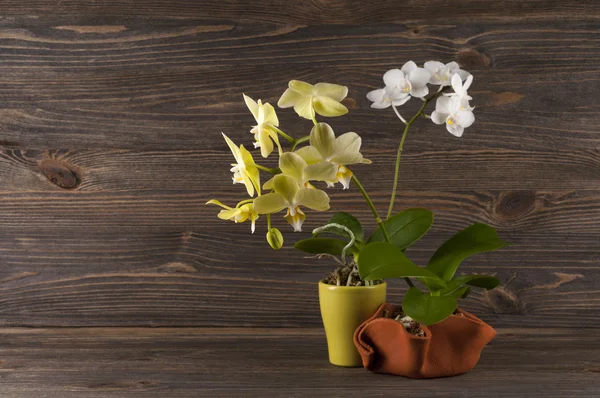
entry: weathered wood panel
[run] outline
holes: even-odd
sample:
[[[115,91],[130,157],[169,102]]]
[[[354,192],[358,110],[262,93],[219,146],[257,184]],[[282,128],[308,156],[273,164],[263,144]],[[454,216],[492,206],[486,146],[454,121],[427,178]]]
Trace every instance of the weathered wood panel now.
[[[329,364],[323,331],[319,329],[225,329],[171,328],[145,329],[141,328],[25,329],[0,329],[1,348],[0,383],[4,396],[15,398],[38,396],[67,398],[116,396],[175,397],[225,397],[356,396],[397,396],[400,390],[403,396],[420,397],[442,396],[453,397],[481,396],[492,397],[538,397],[542,398],[593,397],[600,393],[600,352],[597,342],[597,331],[577,329],[500,329],[497,338],[484,349],[480,362],[472,372],[458,377],[429,380],[415,380],[371,373],[364,369],[338,368]]]
[[[411,132],[404,153],[398,208],[425,206],[436,212],[436,224],[429,237],[411,250],[421,264],[449,234],[475,221],[491,223],[513,247],[466,262],[465,271],[497,273],[505,285],[494,293],[473,295],[463,305],[498,326],[600,326],[598,293],[600,289],[600,122],[598,115],[600,14],[595,1],[429,1],[425,2],[357,1],[248,2],[232,1],[133,1],[28,0],[0,3],[0,194],[0,324],[6,326],[125,326],[129,325],[244,326],[319,326],[315,284],[333,265],[308,259],[288,248],[273,253],[264,246],[264,224],[253,237],[246,226],[216,220],[216,209],[202,205],[213,196],[233,204],[244,192],[229,183],[229,155],[218,132],[224,131],[237,141],[249,144],[252,120],[240,98],[243,92],[275,103],[290,78],[332,81],[350,86],[349,116],[331,120],[336,132],[355,131],[364,136],[364,154],[376,161],[372,166],[356,168],[382,211],[392,179],[392,165],[401,127],[392,112],[371,110],[364,94],[381,83],[381,73],[408,60],[456,60],[473,72],[477,123],[460,140],[450,136],[442,128],[423,121]],[[371,217],[356,190],[332,190],[333,208],[353,211],[372,229]],[[279,113],[283,128],[295,135],[306,135],[312,125],[287,110]],[[328,215],[310,213],[306,231],[327,219]],[[394,282],[390,298],[398,300],[403,288]],[[288,245],[306,233],[294,235],[283,226]]]

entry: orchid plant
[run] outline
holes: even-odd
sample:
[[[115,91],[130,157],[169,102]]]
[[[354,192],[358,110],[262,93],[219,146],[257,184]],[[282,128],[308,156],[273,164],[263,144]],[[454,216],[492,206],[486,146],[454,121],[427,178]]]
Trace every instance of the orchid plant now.
[[[249,221],[254,234],[256,221],[263,214],[266,218],[266,240],[273,249],[278,250],[283,246],[284,238],[280,230],[272,226],[271,215],[285,210],[285,219],[295,231],[300,231],[306,219],[305,208],[316,211],[327,211],[330,206],[330,199],[326,191],[315,186],[320,183],[329,189],[339,182],[343,189],[349,189],[351,182],[359,189],[379,227],[366,239],[361,222],[346,212],[335,213],[327,224],[313,230],[313,237],[296,242],[295,247],[305,252],[335,258],[341,266],[325,280],[331,284],[351,286],[373,285],[390,278],[404,278],[410,287],[402,302],[404,313],[423,324],[438,323],[454,312],[459,298],[467,297],[471,286],[493,289],[500,283],[496,277],[481,275],[456,275],[457,268],[464,259],[473,254],[498,249],[506,245],[491,226],[476,223],[454,235],[435,252],[426,267],[416,266],[404,251],[428,232],[433,223],[433,213],[426,209],[409,209],[393,214],[402,150],[410,127],[419,119],[426,118],[439,125],[443,124],[452,135],[460,138],[475,119],[468,92],[474,78],[456,63],[426,62],[422,68],[410,60],[400,69],[389,70],[383,76],[384,87],[367,93],[372,108],[381,109],[391,108],[405,126],[398,146],[393,185],[386,218],[382,220],[369,195],[349,166],[372,163],[360,153],[362,138],[351,131],[337,136],[329,124],[317,121],[316,116],[335,117],[344,115],[349,111],[342,103],[348,93],[347,87],[328,83],[311,84],[293,79],[277,103],[280,108],[292,107],[299,117],[313,121],[313,126],[308,135],[295,138],[280,129],[277,115],[272,105],[243,95],[245,102],[256,123],[250,131],[254,138],[254,148],[260,148],[261,157],[268,158],[277,147],[278,168],[271,168],[260,165],[243,145],[238,146],[223,134],[235,160],[231,168],[233,184],[243,184],[249,197],[231,207],[213,199],[206,203],[220,206],[219,218],[237,223]],[[414,98],[423,102],[413,117],[405,119],[398,108]],[[260,171],[269,173],[272,177],[261,185]],[[426,113],[427,106],[435,100],[435,110],[430,114]],[[284,150],[280,138],[289,143],[289,150]],[[438,86],[432,94],[428,85]],[[419,282],[426,291],[414,284],[413,279]],[[322,237],[326,233],[337,237]]]

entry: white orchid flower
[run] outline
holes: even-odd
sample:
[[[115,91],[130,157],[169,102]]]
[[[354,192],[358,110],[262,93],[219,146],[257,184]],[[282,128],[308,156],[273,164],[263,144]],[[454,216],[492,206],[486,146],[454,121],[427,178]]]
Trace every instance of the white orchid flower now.
[[[282,95],[278,102],[278,106],[282,108],[294,107],[294,109],[299,116],[311,120],[315,119],[315,112],[322,116],[331,117],[345,115],[349,110],[340,102],[347,96],[348,88],[344,86],[327,83],[318,83],[314,85],[301,81],[293,80],[288,83],[288,88]]]
[[[463,81],[469,77],[470,73],[461,69],[457,62],[451,62],[445,65],[441,62],[437,61],[429,61],[424,63],[424,68],[432,74],[429,80],[429,84],[440,85],[440,91],[443,87],[451,85],[451,77],[456,73],[461,79]]]
[[[261,155],[265,158],[269,156],[273,150],[275,144],[279,148],[279,152],[282,153],[277,131],[272,127],[278,127],[279,123],[276,113],[272,105],[268,103],[263,103],[259,98],[258,103],[244,94],[243,97],[248,108],[254,117],[257,124],[251,129],[251,133],[254,134],[255,140],[254,147],[256,148],[260,147]]]
[[[313,210],[320,211],[325,211],[329,209],[329,196],[323,191],[318,189],[302,187],[294,177],[285,174],[281,174],[274,177],[273,182],[273,188],[274,192],[265,194],[254,199],[254,208],[257,213],[262,214],[269,214],[276,213],[287,208],[287,213],[285,217],[289,224],[293,226],[295,232],[299,232],[306,217],[300,206],[304,206]]]
[[[244,222],[249,219],[251,220],[251,232],[254,233],[255,231],[255,222],[259,217],[258,213],[255,211],[253,203],[244,204],[240,206],[239,204],[234,208],[225,205],[221,202],[213,199],[214,200],[210,200],[205,204],[214,204],[219,206],[224,209],[219,212],[218,216],[220,219],[233,221],[236,223]]]
[[[386,72],[383,77],[385,88],[371,91],[367,94],[367,98],[374,103],[370,107],[381,109],[391,106],[399,106],[405,104],[411,97],[424,98],[429,92],[427,84],[431,76],[430,72],[423,68],[419,68],[413,61],[409,61],[400,69],[393,69]]]
[[[364,158],[360,151],[362,141],[360,136],[354,132],[350,132],[343,134],[336,138],[333,129],[326,123],[319,123],[312,128],[309,141],[310,145],[299,149],[295,153],[303,159],[310,165],[328,162],[336,166],[336,177],[326,181],[330,187],[336,182],[342,183],[344,189],[348,189],[352,175],[352,171],[345,167],[346,165],[363,163],[370,164],[370,160]]]
[[[445,123],[448,131],[456,137],[461,137],[465,129],[473,124],[475,119],[473,112],[470,108],[464,108],[462,104],[462,100],[460,96],[442,96],[437,98],[436,109],[431,115],[431,120],[435,123],[440,125]]]
[[[232,177],[234,184],[239,183],[244,184],[250,197],[254,197],[255,189],[260,196],[260,176],[258,168],[256,167],[252,156],[248,150],[242,145],[239,147],[234,144],[223,132],[222,134],[230,149],[237,163],[232,163],[231,166],[233,166],[230,171],[234,173]]]
[[[336,178],[336,174],[339,168],[327,161],[321,161],[309,165],[301,156],[293,152],[285,152],[280,156],[279,163],[279,167],[283,175],[284,174],[293,177],[299,183],[301,187],[314,188],[309,181],[330,181]],[[275,176],[263,185],[263,189],[272,189]]]
[[[453,98],[457,99],[460,104],[460,110],[472,110],[475,108],[470,107],[469,102],[473,97],[469,96],[467,91],[471,85],[473,81],[473,76],[471,75],[468,76],[463,85],[460,75],[454,74],[451,79],[451,82],[454,93],[444,93],[444,95]]]

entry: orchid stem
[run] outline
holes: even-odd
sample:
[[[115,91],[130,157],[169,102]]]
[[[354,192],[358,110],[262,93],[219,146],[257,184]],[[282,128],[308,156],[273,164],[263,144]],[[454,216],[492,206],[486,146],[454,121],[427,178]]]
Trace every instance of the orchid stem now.
[[[315,125],[319,124],[318,123],[314,115],[312,118],[312,120],[314,124]]]
[[[390,238],[384,225],[383,226],[383,222],[379,216],[377,211],[371,199],[366,191],[354,174],[351,177],[354,182],[360,191],[372,212],[378,225],[379,225],[384,235],[386,242],[391,243]]]
[[[366,191],[354,174],[353,173],[352,179],[360,191],[370,208],[372,212],[375,217],[377,223],[380,227],[384,236],[385,241],[391,244],[391,241],[387,231],[383,222],[379,216],[375,207],[371,199]],[[411,280],[406,276],[404,279],[411,289],[414,285]]]
[[[271,230],[271,214],[267,214],[266,217],[267,215],[267,231],[270,232]]]
[[[282,136],[289,142],[294,145],[295,139],[278,128],[274,126],[271,126],[274,130]]]
[[[270,168],[256,164],[255,163],[255,167],[259,169],[270,173],[275,175],[280,173],[280,170],[277,168]]]
[[[434,99],[441,95],[441,90],[430,97],[424,100],[423,104],[416,114],[407,122],[399,145],[396,158],[394,180],[392,192],[390,202],[387,213],[386,220],[391,217],[395,201],[398,183],[399,175],[399,171],[402,152],[405,140],[410,127],[423,113],[424,110],[429,103]],[[398,117],[402,119],[395,107],[393,107]]]
[[[401,115],[396,107],[397,106],[392,105],[392,107],[398,118],[405,124],[407,124],[407,122]]]
[[[306,136],[296,139],[295,140],[291,147],[290,151],[294,151],[297,145],[305,142],[309,140],[310,136]]]

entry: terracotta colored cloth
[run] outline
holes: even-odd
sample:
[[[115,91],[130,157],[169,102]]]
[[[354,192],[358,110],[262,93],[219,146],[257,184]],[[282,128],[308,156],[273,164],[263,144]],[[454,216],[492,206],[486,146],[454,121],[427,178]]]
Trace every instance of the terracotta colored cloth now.
[[[495,330],[477,317],[465,311],[457,309],[461,315],[453,315],[438,324],[422,327],[426,337],[415,336],[407,332],[402,324],[390,318],[384,318],[384,310],[392,314],[401,308],[385,302],[372,317],[359,326],[354,335],[354,342],[362,358],[364,367],[374,372],[394,374],[412,378],[430,378],[452,376],[468,372],[475,366],[479,359],[481,351],[496,335]]]

